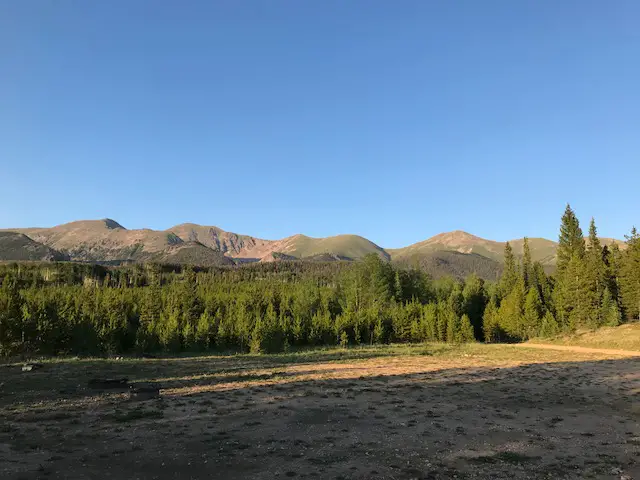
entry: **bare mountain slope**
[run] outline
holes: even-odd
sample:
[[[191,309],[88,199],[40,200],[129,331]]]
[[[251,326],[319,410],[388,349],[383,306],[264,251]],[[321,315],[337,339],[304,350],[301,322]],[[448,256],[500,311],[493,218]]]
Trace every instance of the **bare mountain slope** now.
[[[0,232],[0,261],[62,261],[70,259],[67,256],[47,246],[33,240],[24,234],[12,232]]]
[[[58,253],[77,261],[104,262],[137,261],[156,261],[170,263],[191,263],[203,265],[226,265],[251,261],[280,261],[284,259],[313,260],[318,261],[357,260],[372,252],[384,259],[411,266],[419,266],[436,276],[447,274],[462,276],[474,272],[485,278],[495,278],[501,268],[505,243],[481,238],[462,231],[445,232],[404,248],[386,250],[359,235],[340,235],[322,238],[315,238],[299,234],[277,240],[267,240],[225,231],[218,227],[184,223],[163,231],[146,229],[128,230],[114,220],[103,219],[73,222],[49,228],[33,228],[8,230],[26,235],[30,241],[51,249],[49,256],[54,257]],[[533,260],[541,262],[548,270],[552,270],[556,261],[556,242],[541,238],[529,238]],[[522,255],[523,238],[510,241],[516,255]],[[619,243],[622,249],[626,245],[618,240],[602,238],[602,244]],[[0,257],[9,255],[9,248],[5,247],[6,252],[0,251]]]
[[[136,230],[128,230],[109,218],[102,220],[77,221],[49,228],[12,229],[12,231],[23,233],[34,240],[69,255],[73,260],[90,261],[137,260],[152,254],[160,252],[171,246],[184,242],[174,234],[146,229]]]
[[[381,247],[360,236],[354,235],[343,235],[321,238],[314,238],[299,234],[279,240],[266,240],[246,235],[239,235],[231,232],[227,232],[215,226],[203,226],[195,224],[185,223],[166,230],[177,235],[182,241],[197,241],[208,247],[221,252],[230,257],[260,259],[267,261],[272,258],[272,254],[279,253],[298,259],[327,254],[352,259],[358,259],[369,253],[375,253],[388,260],[389,256]]]
[[[448,251],[469,254],[477,254],[501,263],[504,255],[505,242],[492,241],[475,236],[463,231],[455,231],[439,234],[424,241],[399,249],[387,249],[393,260],[402,260],[436,252]],[[557,242],[542,238],[528,238],[533,261],[540,261],[545,267],[555,267]],[[523,254],[524,239],[509,240],[515,254],[519,256]],[[601,243],[608,245],[617,242],[622,249],[626,246],[623,242],[614,239],[602,238]]]
[[[227,232],[215,226],[204,226],[191,223],[185,223],[172,227],[166,231],[176,234],[181,240],[186,242],[191,241],[196,241],[214,250],[235,258],[261,258],[273,252],[273,248],[277,241],[266,240],[260,239],[246,235],[241,235],[231,232]]]

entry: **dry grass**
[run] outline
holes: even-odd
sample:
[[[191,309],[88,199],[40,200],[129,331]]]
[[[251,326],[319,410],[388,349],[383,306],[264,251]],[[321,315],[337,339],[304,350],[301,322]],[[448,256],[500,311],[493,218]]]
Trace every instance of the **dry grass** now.
[[[592,330],[580,331],[575,334],[566,336],[562,336],[550,339],[540,339],[531,341],[531,343],[543,343],[610,349],[631,350],[640,351],[640,322],[636,323],[625,324],[617,327],[605,327],[594,331]]]
[[[346,479],[553,478],[619,478],[622,474],[640,475],[637,465],[640,454],[639,410],[640,386],[640,359],[596,353],[519,349],[501,345],[411,345],[340,350],[332,349],[274,356],[226,356],[112,361],[98,359],[49,361],[41,370],[22,373],[17,366],[0,368],[0,478],[125,478],[158,479],[188,478],[257,479],[290,478]],[[133,403],[122,392],[97,392],[86,388],[89,378],[127,376],[131,381],[159,383],[162,387],[160,399]]]

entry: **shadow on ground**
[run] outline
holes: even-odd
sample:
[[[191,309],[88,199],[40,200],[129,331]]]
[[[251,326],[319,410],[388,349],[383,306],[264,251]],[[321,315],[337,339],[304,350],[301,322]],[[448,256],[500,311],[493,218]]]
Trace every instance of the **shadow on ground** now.
[[[0,408],[0,477],[5,478],[125,478],[158,479],[188,478],[255,479],[290,478],[367,479],[523,478],[637,478],[640,455],[640,359],[632,358],[509,365],[506,361],[422,356],[383,358],[374,356],[366,359],[341,358],[340,364],[323,357],[320,362],[279,362],[276,357],[152,360],[139,362],[52,364],[28,377],[12,370],[5,376]],[[98,370],[104,375],[116,374],[160,382],[164,389],[162,399],[132,404],[119,394],[97,396],[78,386]]]

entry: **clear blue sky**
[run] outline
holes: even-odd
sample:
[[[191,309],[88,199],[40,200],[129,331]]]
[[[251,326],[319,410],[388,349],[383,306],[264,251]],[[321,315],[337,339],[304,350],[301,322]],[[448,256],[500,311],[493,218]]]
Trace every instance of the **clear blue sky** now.
[[[165,228],[188,221],[267,238],[278,238],[300,232],[313,236],[358,233],[385,247],[403,246],[455,228],[500,241],[526,235],[555,238],[566,201],[572,202],[584,227],[593,214],[602,235],[620,237],[640,221],[640,3],[636,0],[424,1],[325,0],[311,1],[105,1],[35,0],[0,2],[0,227],[49,226],[77,219],[111,217],[129,228]]]

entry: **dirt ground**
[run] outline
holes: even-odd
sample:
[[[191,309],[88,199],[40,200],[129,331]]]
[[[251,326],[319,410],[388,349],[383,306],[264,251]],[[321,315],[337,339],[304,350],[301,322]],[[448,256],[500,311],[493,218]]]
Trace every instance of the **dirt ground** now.
[[[0,366],[0,479],[257,479],[292,478],[341,479],[489,479],[566,478],[640,479],[640,357],[608,352],[534,349],[494,345],[422,346],[323,351],[277,356],[228,356],[163,359],[75,360],[44,362],[43,368],[23,373],[18,365]],[[131,382],[157,382],[161,387],[161,398],[145,401],[129,401],[127,392],[91,390],[86,383],[93,377],[124,377]]]

